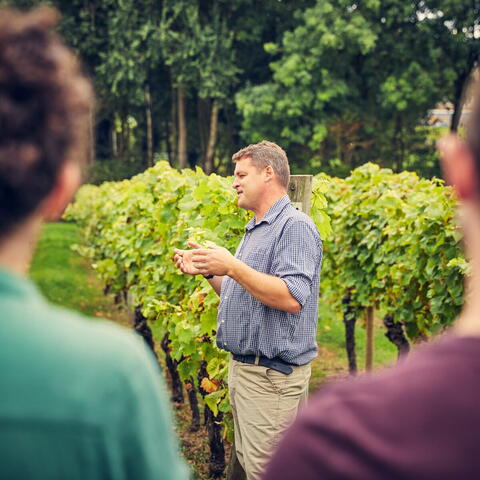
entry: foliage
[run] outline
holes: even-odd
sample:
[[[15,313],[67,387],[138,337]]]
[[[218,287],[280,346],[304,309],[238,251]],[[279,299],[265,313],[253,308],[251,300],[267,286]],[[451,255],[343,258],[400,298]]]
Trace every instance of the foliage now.
[[[322,289],[325,297],[340,311],[342,298],[347,288],[353,288],[352,305],[359,310],[371,305],[377,305],[384,313],[393,315],[395,320],[404,324],[411,339],[427,336],[452,323],[456,316],[463,301],[463,278],[466,268],[466,263],[462,256],[460,244],[461,235],[454,221],[455,199],[451,188],[443,186],[440,180],[421,180],[415,173],[405,172],[394,174],[390,169],[382,169],[373,164],[367,164],[355,170],[346,180],[330,178],[331,188],[327,191],[328,211],[332,222],[333,236],[326,246]]]
[[[472,32],[478,19],[478,6],[466,7],[462,1],[415,2],[370,0],[352,3],[348,0],[317,0],[313,7],[297,13],[300,23],[294,30],[285,33],[281,42],[265,44],[266,50],[277,56],[271,64],[272,78],[263,84],[248,87],[237,94],[237,105],[243,116],[242,133],[244,138],[255,141],[264,137],[271,138],[293,151],[298,161],[313,162],[323,170],[342,175],[368,160],[373,160],[400,171],[406,166],[402,163],[410,156],[424,158],[424,149],[431,157],[434,147],[417,127],[425,124],[428,110],[438,102],[449,99],[456,102],[458,88],[462,87],[478,58],[479,41]],[[408,163],[422,172],[422,163],[410,158]]]
[[[267,138],[276,141],[289,151],[293,172],[304,173],[321,170],[339,176],[347,176],[350,170],[369,160],[399,171],[408,168],[430,177],[436,175],[434,145],[427,124],[427,112],[439,102],[451,101],[458,113],[465,98],[465,87],[472,71],[478,65],[479,47],[478,24],[480,16],[479,3],[460,0],[425,0],[413,2],[398,0],[367,0],[360,2],[345,0],[263,0],[261,9],[254,0],[166,0],[160,3],[149,0],[49,0],[63,14],[59,31],[79,54],[94,82],[98,100],[95,133],[97,158],[101,161],[115,160],[122,171],[134,165],[137,172],[151,164],[152,152],[167,156],[172,166],[178,159],[177,141],[182,130],[190,165],[204,165],[211,142],[214,172],[231,173],[230,156],[244,144]],[[8,4],[23,7],[39,4],[41,0],[0,0],[0,5]],[[185,115],[178,115],[179,87],[186,104]],[[102,170],[107,173],[112,171],[107,164]],[[112,173],[111,180],[124,176]]]

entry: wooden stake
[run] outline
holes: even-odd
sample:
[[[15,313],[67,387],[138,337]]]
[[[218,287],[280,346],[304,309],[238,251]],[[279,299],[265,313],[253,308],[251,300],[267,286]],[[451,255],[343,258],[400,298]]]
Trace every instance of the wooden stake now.
[[[292,202],[295,207],[310,216],[311,199],[312,191],[312,185],[313,179],[312,175],[291,175],[288,190],[288,194]]]

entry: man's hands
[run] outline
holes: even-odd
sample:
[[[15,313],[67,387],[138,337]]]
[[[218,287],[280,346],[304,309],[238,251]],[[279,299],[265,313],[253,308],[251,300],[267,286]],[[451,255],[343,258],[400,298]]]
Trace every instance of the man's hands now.
[[[195,275],[199,274],[208,275],[214,275],[219,276],[228,275],[233,265],[237,261],[233,255],[226,249],[213,244],[207,248],[203,247],[196,243],[192,242],[187,243],[193,250],[185,250],[175,249],[174,260],[177,266],[183,273]]]
[[[229,275],[232,267],[236,260],[234,256],[225,248],[214,245],[207,248],[199,248],[192,250],[192,260],[193,266],[203,274],[205,275],[212,274],[218,276]]]
[[[223,276],[227,275],[241,285],[258,300],[265,305],[294,314],[298,313],[302,308],[298,301],[291,294],[284,280],[275,276],[262,273],[257,271],[233,256],[228,250],[214,244],[204,247],[192,242],[187,242],[192,250],[185,250],[175,249],[174,260],[177,266],[183,273],[195,275],[199,274],[215,276],[208,281],[218,295],[220,296]]]
[[[193,250],[187,250],[175,249],[174,261],[182,273],[194,275],[201,274],[201,272],[194,266],[192,257],[194,249],[198,249],[202,247],[200,245],[193,242],[188,242],[188,244],[192,249]]]

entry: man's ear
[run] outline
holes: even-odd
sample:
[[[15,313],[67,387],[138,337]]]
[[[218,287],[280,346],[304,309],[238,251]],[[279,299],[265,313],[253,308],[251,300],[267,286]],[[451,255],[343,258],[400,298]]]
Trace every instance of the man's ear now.
[[[275,176],[275,172],[274,172],[272,167],[269,165],[265,168],[266,180],[267,182],[272,181]]]
[[[438,143],[438,148],[441,155],[441,164],[445,179],[447,183],[453,186],[459,199],[463,201],[475,200],[478,196],[478,176],[474,157],[467,145],[456,134],[451,134],[441,139]]]
[[[81,183],[81,170],[77,161],[66,161],[60,168],[53,189],[43,201],[40,209],[42,216],[45,221],[53,221],[59,219],[70,202]]]

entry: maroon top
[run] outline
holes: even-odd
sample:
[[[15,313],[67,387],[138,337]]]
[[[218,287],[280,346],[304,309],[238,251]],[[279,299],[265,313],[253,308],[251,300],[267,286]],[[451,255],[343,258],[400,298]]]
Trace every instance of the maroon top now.
[[[480,338],[448,336],[420,349],[398,366],[382,373],[327,387],[315,395],[283,439],[267,470],[264,480],[354,479],[409,480],[443,480],[480,479]]]

